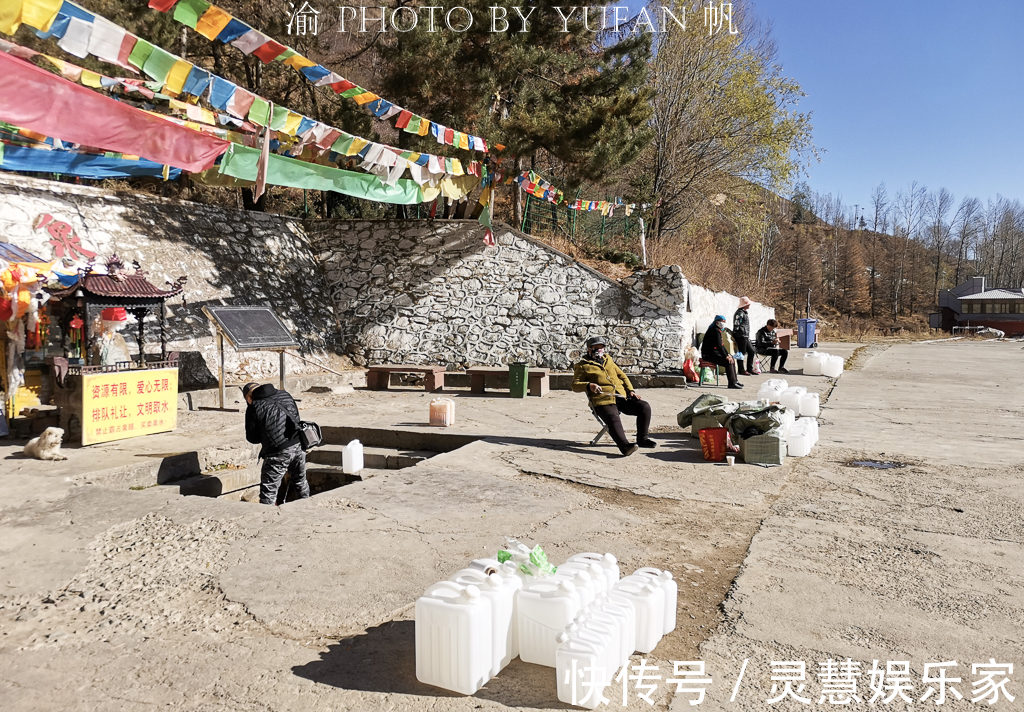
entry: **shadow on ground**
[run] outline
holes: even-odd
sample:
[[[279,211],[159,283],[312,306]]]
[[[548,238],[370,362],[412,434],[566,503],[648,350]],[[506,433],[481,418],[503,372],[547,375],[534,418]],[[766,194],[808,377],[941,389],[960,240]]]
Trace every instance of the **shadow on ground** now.
[[[317,683],[350,690],[383,693],[393,693],[445,698],[459,698],[463,695],[420,683],[416,678],[415,643],[415,625],[413,620],[389,622],[369,629],[365,633],[340,640],[322,653],[320,660],[292,668],[294,674]],[[509,707],[571,709],[557,700],[554,670],[515,659],[473,697],[498,702]]]

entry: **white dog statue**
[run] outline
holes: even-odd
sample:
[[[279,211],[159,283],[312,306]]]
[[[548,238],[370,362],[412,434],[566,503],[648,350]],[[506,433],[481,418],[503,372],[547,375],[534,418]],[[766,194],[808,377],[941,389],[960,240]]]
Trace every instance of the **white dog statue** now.
[[[32,439],[25,445],[24,450],[25,456],[42,460],[64,460],[68,458],[60,452],[64,430],[57,427],[47,427],[40,436]]]

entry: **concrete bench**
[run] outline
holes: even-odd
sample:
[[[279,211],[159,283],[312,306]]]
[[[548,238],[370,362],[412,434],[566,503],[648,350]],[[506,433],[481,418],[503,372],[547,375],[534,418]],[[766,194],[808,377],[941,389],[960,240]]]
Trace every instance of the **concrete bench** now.
[[[391,373],[425,373],[425,391],[430,392],[443,390],[446,368],[442,366],[396,365],[372,365],[368,367],[366,378],[367,388],[371,390],[388,390]]]
[[[493,383],[499,376],[503,375],[507,378],[509,371],[507,367],[493,367],[475,366],[466,369],[466,373],[470,375],[471,381],[471,392],[481,394],[485,392],[488,375]],[[549,369],[543,368],[528,368],[528,381],[529,395],[541,397],[545,396],[550,390]]]

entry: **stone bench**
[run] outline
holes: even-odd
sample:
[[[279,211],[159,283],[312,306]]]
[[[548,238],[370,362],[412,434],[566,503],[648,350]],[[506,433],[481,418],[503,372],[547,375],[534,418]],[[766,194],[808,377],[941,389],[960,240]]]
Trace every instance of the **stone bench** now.
[[[508,367],[493,367],[475,366],[466,369],[466,373],[470,375],[471,381],[471,393],[485,393],[487,377],[491,375],[493,381],[497,375],[508,376],[509,372]],[[550,390],[549,369],[543,368],[528,368],[528,381],[529,395],[541,397],[545,396]]]
[[[425,391],[430,392],[439,391],[444,388],[446,366],[392,365],[372,365],[368,367],[366,378],[367,388],[371,390],[388,390],[391,373],[425,373]]]

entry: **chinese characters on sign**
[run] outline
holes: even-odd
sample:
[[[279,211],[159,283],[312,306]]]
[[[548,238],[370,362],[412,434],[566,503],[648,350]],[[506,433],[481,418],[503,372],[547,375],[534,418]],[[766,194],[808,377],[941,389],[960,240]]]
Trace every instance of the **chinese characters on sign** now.
[[[76,261],[93,260],[97,254],[83,246],[80,238],[69,223],[61,221],[56,221],[50,214],[42,214],[36,218],[32,227],[37,230],[45,228],[51,238],[48,242],[54,248],[54,255],[58,258],[69,258]]]
[[[177,369],[155,369],[151,370],[92,374],[83,376],[82,442],[86,445],[174,430],[176,426],[177,404]]]
[[[771,661],[770,690],[766,695],[750,690],[756,684],[750,677],[744,678],[749,660],[745,660],[734,685],[732,680],[724,681],[733,692],[729,702],[734,702],[743,682],[746,699],[755,693],[768,709],[775,705],[787,708],[785,703],[811,705],[855,705],[897,709],[920,702],[937,705],[963,700],[991,705],[1003,700],[1011,704],[1016,698],[1007,688],[1013,669],[1013,663],[997,663],[993,658],[987,663],[970,664],[973,681],[967,681],[956,671],[961,665],[956,661],[924,663],[919,681],[911,674],[911,661],[873,661],[870,669],[858,661],[829,659],[817,663],[817,671],[809,674],[806,661]],[[713,680],[702,661],[674,661],[671,676],[662,677],[659,667],[642,658],[638,664],[626,663],[612,679],[604,667],[580,666],[574,659],[560,683],[572,688],[572,705],[590,708],[627,706],[633,696],[652,706],[659,704],[657,689],[661,681],[675,686],[676,706],[684,699],[691,706],[701,705]],[[612,684],[622,689],[621,700],[612,701],[604,695]]]

